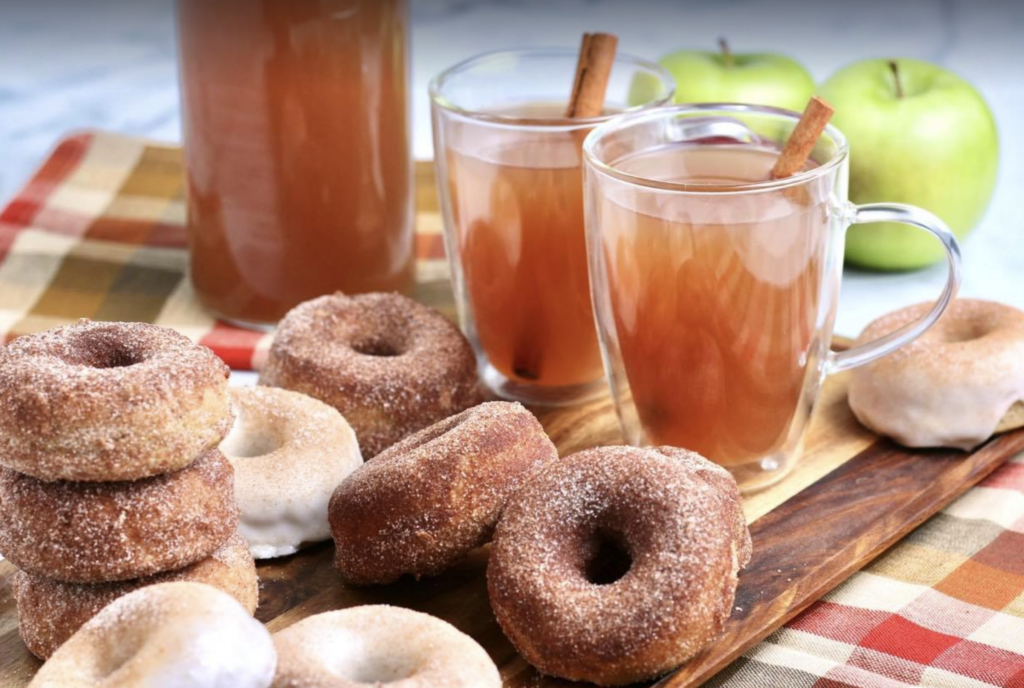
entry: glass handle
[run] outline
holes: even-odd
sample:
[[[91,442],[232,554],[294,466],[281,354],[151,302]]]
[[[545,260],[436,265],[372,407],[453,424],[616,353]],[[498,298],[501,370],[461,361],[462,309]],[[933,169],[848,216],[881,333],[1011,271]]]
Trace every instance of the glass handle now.
[[[946,253],[949,269],[947,282],[939,298],[931,310],[919,320],[908,324],[876,340],[839,352],[831,352],[825,369],[828,374],[835,373],[869,363],[890,353],[920,336],[938,320],[956,294],[961,282],[961,253],[957,240],[945,223],[933,214],[917,207],[901,204],[874,203],[854,207],[853,224],[881,222],[897,222],[910,225],[930,233],[940,241]]]

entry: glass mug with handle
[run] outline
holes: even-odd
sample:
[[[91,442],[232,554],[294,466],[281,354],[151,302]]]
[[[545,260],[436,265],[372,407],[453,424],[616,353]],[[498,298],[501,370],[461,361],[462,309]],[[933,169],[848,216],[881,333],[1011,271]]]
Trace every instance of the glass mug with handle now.
[[[671,445],[689,448],[730,469],[745,492],[763,488],[782,478],[794,461],[820,386],[827,375],[868,363],[915,339],[935,323],[954,296],[960,283],[960,249],[951,231],[933,214],[909,205],[877,203],[857,206],[848,201],[848,147],[841,132],[827,126],[803,170],[788,178],[770,180],[770,171],[799,114],[769,107],[709,104],[676,106],[619,118],[597,127],[584,142],[585,221],[593,303],[604,363],[626,441],[638,445]],[[845,233],[850,224],[899,221],[932,233],[945,247],[949,268],[948,282],[934,307],[925,317],[879,340],[838,353],[829,351],[841,282]]]

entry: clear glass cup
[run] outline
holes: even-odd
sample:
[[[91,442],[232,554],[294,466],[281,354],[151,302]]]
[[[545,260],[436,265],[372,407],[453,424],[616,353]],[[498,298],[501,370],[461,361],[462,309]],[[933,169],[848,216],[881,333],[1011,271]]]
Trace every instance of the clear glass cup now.
[[[526,402],[554,404],[575,402],[604,390],[603,372],[590,301],[584,233],[581,152],[582,139],[594,126],[608,120],[613,113],[645,111],[670,101],[675,85],[666,71],[656,64],[619,54],[615,60],[606,97],[607,115],[588,119],[567,119],[564,115],[575,74],[577,51],[570,49],[505,50],[478,56],[453,67],[436,77],[430,85],[438,186],[445,228],[445,239],[461,326],[477,353],[482,379],[497,395]]]
[[[829,126],[816,145],[807,169],[786,179],[769,180],[769,170],[798,119],[798,113],[766,107],[710,104],[676,106],[616,119],[593,130],[584,143],[586,231],[594,308],[605,367],[624,434],[631,445],[676,445],[695,450],[731,470],[745,492],[762,488],[782,478],[793,462],[824,376],[870,362],[913,340],[934,324],[955,294],[960,280],[960,249],[951,231],[934,215],[913,206],[878,203],[856,206],[848,201],[848,148],[842,133]],[[930,232],[942,243],[948,257],[949,277],[941,296],[927,316],[881,339],[838,353],[829,351],[841,282],[845,231],[853,223],[899,221]]]

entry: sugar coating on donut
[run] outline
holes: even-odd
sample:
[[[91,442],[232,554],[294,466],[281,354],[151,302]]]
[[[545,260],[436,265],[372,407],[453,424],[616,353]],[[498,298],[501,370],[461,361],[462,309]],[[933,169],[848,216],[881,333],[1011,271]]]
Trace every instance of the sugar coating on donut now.
[[[168,582],[145,587],[118,598],[85,623],[43,666],[30,684],[30,688],[91,688],[99,684],[113,688],[143,686],[166,688],[266,688],[272,683],[276,662],[276,655],[270,633],[229,595],[211,586],[193,582]]]
[[[750,560],[751,544],[734,479],[728,472],[691,452],[674,448],[601,447],[572,454],[539,470],[509,501],[495,534],[488,570],[488,593],[500,626],[525,659],[545,674],[606,685],[621,685],[658,676],[681,664],[719,637],[732,610],[738,570]]]
[[[258,579],[254,562],[244,538],[236,532],[210,556],[182,569],[160,573],[144,578],[120,582],[91,584],[67,583],[19,571],[11,578],[19,616],[19,631],[28,649],[39,658],[46,659],[90,618],[112,601],[138,588],[169,581],[191,581],[211,585],[231,595],[250,613],[254,613],[258,603]]]
[[[234,426],[220,447],[235,469],[235,494],[240,510],[240,529],[257,559],[291,555],[304,543],[318,542],[330,538],[327,514],[329,501],[334,490],[348,475],[363,463],[353,429],[334,408],[300,393],[269,387],[243,387],[231,389],[232,403],[236,418]]]
[[[535,417],[520,404],[512,402],[488,402],[440,422],[401,441],[361,467],[339,485],[330,503],[329,516],[336,547],[335,564],[346,581],[359,584],[388,583],[403,575],[434,576],[464,557],[469,551],[487,542],[507,499],[536,467],[557,458],[557,451]]]
[[[453,323],[435,310],[397,294],[366,294],[350,297],[339,293],[307,301],[290,311],[280,323],[260,378],[260,384],[286,388],[307,394],[336,408],[354,428],[364,457],[368,459],[409,434],[480,402],[475,356],[467,340]]]
[[[184,567],[212,554],[237,528],[238,512],[233,493],[232,468],[217,449],[205,452],[193,465],[177,472],[131,482],[103,483],[44,482],[0,467],[0,553],[20,568],[36,574],[71,582],[101,582],[131,579]]]
[[[183,468],[203,451],[216,445],[228,430],[231,421],[227,393],[228,368],[210,350],[169,329],[141,323],[109,323],[85,321],[18,338],[0,351],[0,464],[44,480],[114,481],[137,479]]]
[[[275,634],[273,638],[278,655],[278,669],[273,686],[283,688],[290,686],[348,688],[373,688],[394,683],[404,688],[501,688],[501,679],[496,666],[481,646],[474,640],[443,620],[412,610],[384,605],[370,605],[323,613],[309,617]]]
[[[849,403],[855,415],[867,427],[909,447],[930,447],[945,446],[970,450],[987,440],[996,430],[1010,409],[1024,400],[1024,312],[1002,304],[974,299],[956,299],[936,324],[922,336],[883,358],[853,370],[849,392]],[[857,340],[858,345],[877,339],[920,318],[933,306],[929,303],[922,303],[885,315],[869,325]]]

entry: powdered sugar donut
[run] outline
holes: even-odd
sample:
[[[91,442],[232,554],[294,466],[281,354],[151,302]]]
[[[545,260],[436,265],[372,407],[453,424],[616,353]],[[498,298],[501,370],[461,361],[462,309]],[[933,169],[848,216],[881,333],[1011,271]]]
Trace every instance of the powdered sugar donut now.
[[[416,611],[383,605],[370,605],[323,613],[309,617],[275,634],[273,640],[278,656],[278,667],[273,686],[277,688],[373,688],[384,685],[407,688],[500,688],[501,680],[496,666],[480,645],[445,621]]]
[[[738,572],[751,557],[751,544],[735,481],[727,471],[695,453],[675,448],[602,447],[579,452],[542,467],[509,501],[495,534],[487,572],[489,596],[498,622],[525,659],[545,674],[606,685],[622,685],[659,676],[692,657],[719,637],[732,610]]]
[[[240,510],[240,530],[248,542],[254,557],[261,559],[292,554],[304,543],[329,539],[328,504],[334,489],[363,462],[353,429],[335,409],[304,394],[270,387],[237,387],[230,391],[236,419],[234,427],[220,447],[235,469],[235,494]]]
[[[112,602],[91,619],[52,655],[29,685],[33,688],[174,688],[267,688],[273,679],[276,657],[270,633],[229,595],[205,584],[189,582],[169,582],[141,588]]]
[[[18,338],[0,350],[0,464],[41,480],[110,481],[134,480],[182,469],[203,452],[218,445],[231,423],[227,392],[228,367],[207,348],[197,345],[173,330],[143,323],[81,322]]]
[[[172,581],[189,581],[208,584],[230,594],[252,615],[258,604],[258,579],[254,562],[244,538],[236,533],[209,557],[182,569],[157,574],[148,577],[121,582],[90,584],[67,583],[19,571],[11,578],[18,609],[20,634],[25,644],[32,653],[43,659],[48,657],[86,622],[110,602],[141,587]]]
[[[1024,312],[1006,305],[982,300],[955,299],[935,325],[919,338],[889,355],[853,371],[849,391],[849,404],[855,415],[865,426],[906,446],[915,447],[945,446],[971,450],[996,433],[1024,426]],[[929,302],[890,313],[869,324],[857,343],[875,340],[921,317],[933,306]]]

